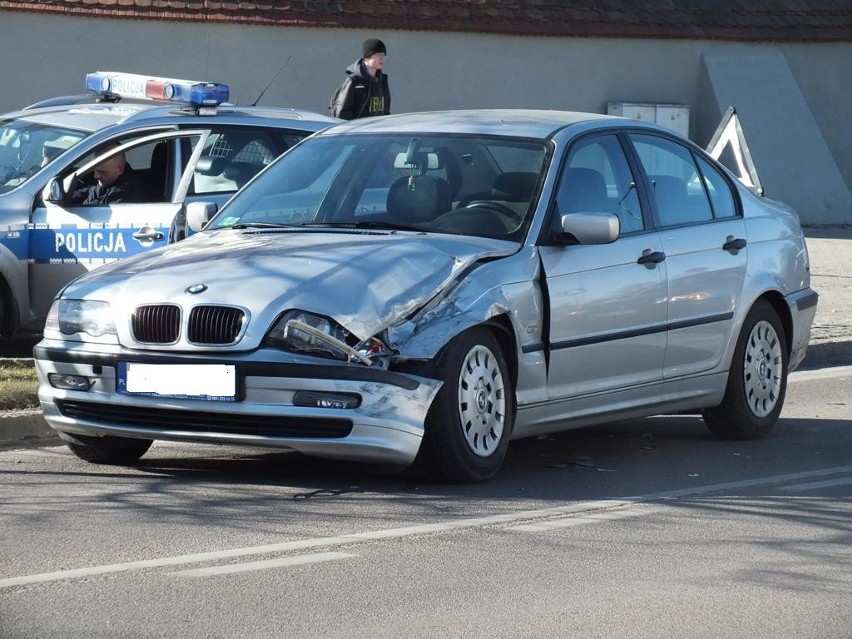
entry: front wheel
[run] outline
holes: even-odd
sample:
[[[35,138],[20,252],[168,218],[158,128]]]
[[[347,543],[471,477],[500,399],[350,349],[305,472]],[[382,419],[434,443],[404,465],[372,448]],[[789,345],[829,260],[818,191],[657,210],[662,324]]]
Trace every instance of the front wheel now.
[[[474,328],[459,335],[448,344],[435,369],[435,376],[444,383],[427,415],[424,438],[420,453],[425,470],[436,479],[454,483],[478,482],[492,477],[499,469],[505,456],[514,420],[513,393],[506,363],[499,344],[491,332],[483,328]]]
[[[135,462],[149,449],[153,442],[149,439],[137,439],[111,436],[101,437],[92,437],[73,435],[74,442],[66,442],[68,447],[75,455],[84,460],[92,463],[114,465],[126,465]]]
[[[788,368],[788,355],[784,330],[776,312],[768,302],[760,300],[756,303],[747,316],[736,346],[722,403],[717,407],[703,411],[704,421],[715,436],[728,439],[751,440],[765,436],[775,424],[782,409],[786,391]]]

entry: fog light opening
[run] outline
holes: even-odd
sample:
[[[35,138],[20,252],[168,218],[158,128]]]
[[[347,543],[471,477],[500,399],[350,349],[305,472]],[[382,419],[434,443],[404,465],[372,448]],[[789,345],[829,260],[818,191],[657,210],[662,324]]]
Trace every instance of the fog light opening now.
[[[94,380],[85,376],[54,373],[48,373],[48,380],[52,387],[63,390],[88,391],[92,387]]]
[[[319,408],[340,409],[353,409],[359,407],[361,402],[361,398],[358,394],[318,392],[312,391],[299,391],[295,393],[293,401],[295,406]]]

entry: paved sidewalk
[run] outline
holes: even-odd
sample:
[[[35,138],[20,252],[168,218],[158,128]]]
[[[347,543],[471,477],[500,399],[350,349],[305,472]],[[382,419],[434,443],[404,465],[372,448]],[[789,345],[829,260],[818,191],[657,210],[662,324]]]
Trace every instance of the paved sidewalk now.
[[[815,368],[835,365],[852,364],[852,227],[830,229],[818,229],[806,228],[805,233],[811,263],[812,287],[820,296],[813,325],[808,353],[802,367]]]
[[[838,229],[805,229],[811,264],[812,286],[820,295],[807,356],[800,368],[816,368],[843,365],[852,365],[852,226]],[[46,425],[39,410],[0,413],[0,446],[35,444],[39,445],[59,441],[52,430]]]

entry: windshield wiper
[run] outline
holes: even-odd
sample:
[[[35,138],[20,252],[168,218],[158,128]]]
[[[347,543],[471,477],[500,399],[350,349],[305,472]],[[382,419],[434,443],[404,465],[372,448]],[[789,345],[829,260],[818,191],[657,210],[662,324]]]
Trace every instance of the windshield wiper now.
[[[293,228],[297,225],[281,223],[255,222],[244,222],[242,223],[238,223],[226,228],[237,229],[262,228]]]
[[[365,221],[334,222],[307,222],[299,224],[299,226],[310,227],[337,228],[358,228],[384,230],[394,230],[420,232],[426,232],[426,229],[419,226],[400,224],[387,221]]]

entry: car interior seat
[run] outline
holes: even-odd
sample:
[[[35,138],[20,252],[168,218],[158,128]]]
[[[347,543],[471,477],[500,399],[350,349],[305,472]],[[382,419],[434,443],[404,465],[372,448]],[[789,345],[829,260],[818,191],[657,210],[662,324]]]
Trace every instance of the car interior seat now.
[[[657,210],[661,225],[675,224],[688,220],[690,203],[685,182],[676,176],[660,175],[648,175],[653,185],[654,196],[657,204]]]
[[[449,184],[444,179],[427,175],[399,178],[392,184],[388,192],[387,203],[387,211],[391,220],[401,223],[416,223],[429,222],[451,209],[452,202]]]
[[[206,156],[199,159],[196,166],[196,172],[208,176],[217,176],[221,175],[227,162],[227,158]]]
[[[240,189],[264,167],[260,163],[233,161],[229,163],[224,167],[223,174],[225,178],[233,181]]]
[[[166,192],[168,161],[168,142],[162,141],[156,144],[152,152],[150,167],[148,175],[148,192],[152,201],[157,202],[169,201],[170,194]]]
[[[611,208],[607,193],[606,184],[603,175],[594,169],[584,168],[568,168],[560,185],[557,198],[560,215],[581,212],[609,212]]]
[[[507,172],[496,176],[491,195],[493,199],[511,202],[524,202],[528,203],[532,198],[539,176],[536,172]]]

